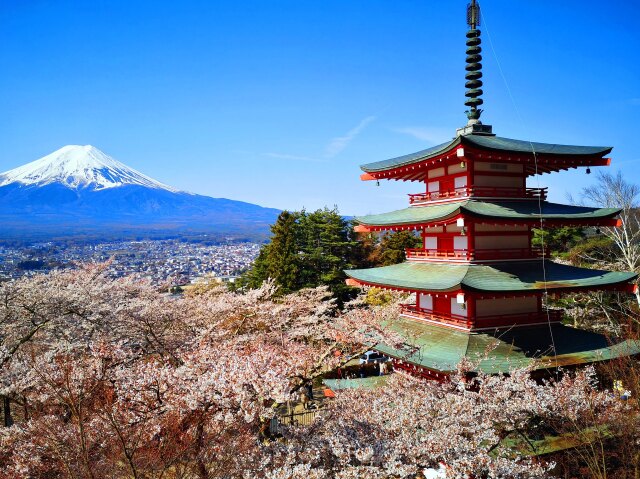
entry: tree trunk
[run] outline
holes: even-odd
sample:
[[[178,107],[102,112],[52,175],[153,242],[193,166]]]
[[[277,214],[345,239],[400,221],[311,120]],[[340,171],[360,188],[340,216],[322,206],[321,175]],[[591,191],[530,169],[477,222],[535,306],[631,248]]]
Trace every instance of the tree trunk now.
[[[5,427],[9,427],[13,425],[14,423],[11,413],[11,409],[10,400],[8,396],[3,396],[3,402],[2,406],[4,415],[4,425]]]
[[[196,472],[199,479],[206,479],[209,477],[206,464],[205,463],[202,456],[202,452],[204,448],[204,426],[201,420],[196,429],[196,450],[195,448],[196,456]]]

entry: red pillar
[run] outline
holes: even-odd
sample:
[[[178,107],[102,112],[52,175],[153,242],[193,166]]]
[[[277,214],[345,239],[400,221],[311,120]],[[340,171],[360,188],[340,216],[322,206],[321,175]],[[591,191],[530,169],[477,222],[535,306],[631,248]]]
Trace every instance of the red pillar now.
[[[476,299],[475,295],[470,294],[466,292],[467,298],[467,316],[468,326],[472,328],[476,325]]]

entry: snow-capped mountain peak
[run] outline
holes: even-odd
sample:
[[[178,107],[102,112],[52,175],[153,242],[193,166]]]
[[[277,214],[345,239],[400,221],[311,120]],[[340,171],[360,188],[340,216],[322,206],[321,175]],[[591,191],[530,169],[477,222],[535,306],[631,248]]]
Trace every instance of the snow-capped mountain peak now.
[[[71,189],[85,189],[100,190],[128,185],[138,185],[151,188],[177,192],[177,189],[161,183],[133,169],[114,159],[91,145],[67,145],[52,153],[37,160],[0,174],[0,187],[13,183],[40,186],[55,183],[59,183]]]

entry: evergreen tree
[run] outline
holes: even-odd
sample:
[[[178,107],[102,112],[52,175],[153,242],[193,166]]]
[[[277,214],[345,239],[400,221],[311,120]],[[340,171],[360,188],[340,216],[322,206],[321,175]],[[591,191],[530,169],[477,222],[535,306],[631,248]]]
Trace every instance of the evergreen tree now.
[[[241,276],[234,282],[229,284],[229,288],[232,290],[241,290],[246,288],[251,289],[258,289],[268,277],[268,266],[269,244],[265,244],[261,248],[257,257],[252,266],[243,272]]]
[[[566,253],[571,250],[574,246],[581,244],[585,238],[585,233],[583,228],[577,227],[556,227],[558,228],[539,229],[534,227],[533,232],[532,245],[539,247],[543,246],[554,254],[559,254]]]
[[[382,266],[386,266],[400,263],[404,261],[406,257],[405,249],[420,247],[422,243],[421,239],[414,231],[397,231],[384,234],[381,239],[375,259],[377,264]]]
[[[326,285],[330,288],[336,298],[341,302],[354,295],[354,289],[345,285],[346,276],[343,270],[360,266],[361,248],[353,232],[352,225],[341,216],[336,208],[331,209],[325,208],[312,212],[283,212],[271,228],[272,234],[271,242],[262,248],[254,264],[232,287],[236,289],[245,287],[256,288],[269,278],[274,279],[282,295],[302,288]]]
[[[343,270],[353,267],[354,250],[358,247],[357,241],[353,238],[351,225],[341,216],[336,208],[331,209],[326,208],[310,213],[302,212],[300,216],[300,240],[301,262],[304,266],[300,272],[301,287],[313,287],[321,284],[328,285],[339,299],[346,299],[351,291],[344,283],[346,276]]]
[[[297,237],[299,233],[297,221],[298,214],[284,210],[278,217],[276,221],[271,227],[271,242],[262,247],[252,267],[240,277],[232,287],[234,289],[248,288],[252,289],[259,288],[266,279],[273,279],[278,286],[281,293],[285,294],[299,289],[298,273],[299,269],[299,247]]]
[[[298,257],[299,247],[297,240],[298,231],[297,218],[297,214],[286,211],[283,211],[279,216],[275,224],[271,227],[272,237],[265,254],[266,260],[266,270],[267,278],[273,278],[276,283],[279,287],[282,293],[288,293],[299,289],[298,283],[299,261]]]

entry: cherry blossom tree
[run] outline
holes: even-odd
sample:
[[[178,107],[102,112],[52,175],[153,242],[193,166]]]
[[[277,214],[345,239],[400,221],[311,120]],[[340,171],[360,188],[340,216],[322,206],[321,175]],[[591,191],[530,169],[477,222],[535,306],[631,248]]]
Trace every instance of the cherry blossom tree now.
[[[267,477],[279,479],[305,477],[308,470],[313,470],[316,477],[356,478],[361,477],[414,477],[426,468],[437,468],[439,463],[445,464],[449,477],[522,477],[539,478],[549,476],[552,465],[518,457],[512,451],[500,448],[500,442],[507,434],[526,434],[532,420],[546,420],[550,424],[568,424],[574,433],[590,426],[624,420],[626,409],[612,395],[594,388],[594,373],[590,367],[575,374],[567,375],[557,382],[535,383],[527,370],[519,370],[508,376],[493,376],[481,375],[469,382],[464,372],[442,384],[395,375],[384,389],[360,389],[342,391],[313,425],[306,429],[292,428],[286,432],[287,442],[276,447],[281,464],[271,470]]]
[[[123,477],[152,477],[183,470],[196,477],[217,477],[227,471],[253,467],[264,429],[277,404],[287,401],[306,382],[331,369],[379,339],[384,331],[379,325],[393,313],[388,309],[366,309],[355,305],[340,315],[326,288],[304,290],[291,296],[275,297],[273,283],[241,295],[221,288],[183,297],[169,296],[134,278],[108,279],[102,266],[92,266],[76,271],[35,277],[2,286],[2,367],[0,374],[3,394],[24,405],[25,417],[11,429],[2,431],[8,478],[27,473],[34,477],[54,471],[70,477],[102,477],[105,463],[113,470],[124,468]]]
[[[414,478],[425,468],[445,464],[450,477],[545,477],[551,465],[518,457],[498,445],[507,434],[525,435],[534,419],[581,428],[614,423],[630,411],[611,395],[594,387],[591,369],[567,375],[560,381],[537,384],[526,369],[506,376],[480,376],[470,379],[466,364],[450,382],[442,384],[393,375],[385,388],[340,392],[309,427],[285,428],[283,438],[271,437],[267,426],[281,404],[294,398],[300,387],[382,340],[391,344],[401,340],[386,328],[397,314],[397,306],[371,307],[358,300],[339,311],[326,288],[309,289],[279,297],[272,282],[240,295],[219,287],[177,297],[136,278],[109,279],[101,265],[0,284],[1,393],[18,405],[14,426],[0,429],[0,478],[124,478],[147,479],[255,477],[260,478]]]

